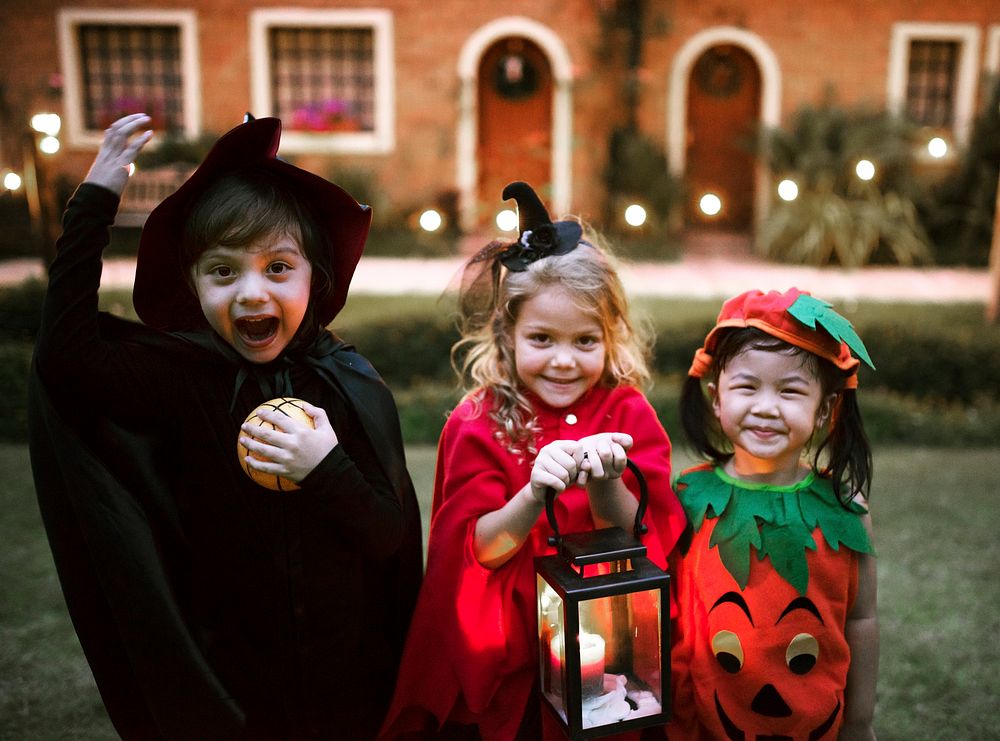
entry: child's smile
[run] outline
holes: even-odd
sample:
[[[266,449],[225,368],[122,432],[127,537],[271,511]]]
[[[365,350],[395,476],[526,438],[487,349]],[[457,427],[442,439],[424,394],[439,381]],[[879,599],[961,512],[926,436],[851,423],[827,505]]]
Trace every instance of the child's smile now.
[[[742,476],[763,476],[772,484],[793,484],[802,473],[799,458],[813,434],[825,422],[830,401],[823,399],[821,386],[814,369],[799,354],[753,349],[747,349],[732,358],[720,375],[718,384],[710,384],[715,412],[724,434],[733,444],[732,474]]]
[[[242,317],[234,321],[235,328],[245,343],[249,346],[264,346],[277,333],[278,323],[276,317],[266,316],[260,317]]]
[[[201,255],[192,270],[192,279],[203,312],[211,327],[244,358],[254,363],[266,363],[278,357],[295,335],[305,315],[310,298],[312,267],[295,238],[286,235],[276,238],[272,237],[244,247],[213,247]]]
[[[517,376],[526,387],[552,408],[565,408],[574,403],[599,381],[604,372],[606,352],[602,329],[597,319],[577,307],[563,288],[544,289],[522,305],[514,326],[514,351]]]

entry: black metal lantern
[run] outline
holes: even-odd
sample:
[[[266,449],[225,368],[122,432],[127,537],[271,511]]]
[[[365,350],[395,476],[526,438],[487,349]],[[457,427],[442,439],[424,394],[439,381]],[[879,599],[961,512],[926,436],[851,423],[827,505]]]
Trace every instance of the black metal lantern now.
[[[648,488],[640,469],[628,461],[641,489],[633,534],[616,527],[560,536],[554,510],[554,493],[550,491],[546,503],[547,517],[554,533],[549,542],[558,549],[558,554],[535,558],[541,691],[544,702],[557,717],[570,739],[589,739],[665,723],[669,718],[669,689],[670,683],[668,574],[651,562],[639,537],[647,531],[642,522],[648,502]]]

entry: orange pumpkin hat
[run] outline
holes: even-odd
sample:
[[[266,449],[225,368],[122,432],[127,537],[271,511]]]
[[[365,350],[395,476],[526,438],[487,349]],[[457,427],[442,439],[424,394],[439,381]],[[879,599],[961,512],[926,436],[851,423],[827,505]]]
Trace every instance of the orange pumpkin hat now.
[[[707,335],[703,344],[696,352],[687,375],[697,378],[705,377],[710,371],[721,331],[728,328],[755,328],[781,340],[830,361],[845,374],[847,388],[857,388],[857,371],[862,360],[874,370],[874,365],[864,345],[849,321],[832,309],[830,305],[794,287],[785,292],[771,291],[766,293],[756,290],[748,291],[724,302],[713,329]]]

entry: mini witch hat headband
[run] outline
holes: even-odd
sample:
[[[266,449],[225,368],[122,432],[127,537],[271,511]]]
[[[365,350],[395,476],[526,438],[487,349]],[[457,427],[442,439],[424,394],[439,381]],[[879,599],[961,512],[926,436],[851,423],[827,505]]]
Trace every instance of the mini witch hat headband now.
[[[832,309],[831,305],[793,287],[784,293],[776,292],[748,291],[725,302],[714,327],[706,337],[702,347],[697,350],[687,375],[697,378],[705,377],[711,369],[721,330],[752,327],[831,362],[846,375],[846,388],[857,388],[857,371],[862,361],[874,370],[874,365],[865,346],[849,321]]]
[[[534,190],[526,182],[516,181],[507,185],[501,194],[504,200],[513,199],[517,202],[520,238],[498,255],[499,262],[509,270],[515,272],[523,272],[532,263],[545,257],[567,254],[580,244],[583,229],[579,223],[567,220],[552,222],[547,210]]]
[[[590,244],[581,239],[583,230],[579,223],[569,220],[552,222],[545,207],[531,186],[521,180],[507,184],[502,193],[503,199],[514,199],[518,205],[519,237],[512,243],[493,241],[470,259],[463,269],[459,303],[465,326],[474,331],[486,325],[497,308],[496,302],[500,292],[501,268],[505,267],[510,273],[526,272],[532,264],[546,257],[568,254],[580,244]]]

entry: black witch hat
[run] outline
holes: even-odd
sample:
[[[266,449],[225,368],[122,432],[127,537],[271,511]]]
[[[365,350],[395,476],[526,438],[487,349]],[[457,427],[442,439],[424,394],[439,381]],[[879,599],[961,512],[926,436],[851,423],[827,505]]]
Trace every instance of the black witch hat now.
[[[562,255],[572,251],[580,242],[583,227],[577,222],[567,220],[552,222],[547,210],[531,186],[521,180],[508,184],[504,189],[502,195],[504,200],[513,199],[517,202],[519,218],[519,239],[500,254],[498,259],[509,271],[520,272],[526,270],[530,264],[541,258],[556,255]]]
[[[323,326],[331,322],[346,302],[349,286],[364,247],[372,219],[371,207],[360,204],[348,193],[332,182],[277,158],[282,123],[276,118],[254,118],[249,112],[242,123],[221,137],[185,183],[151,212],[142,231],[138,252],[133,300],[136,312],[145,324],[164,331],[177,331],[197,326],[204,320],[196,296],[189,288],[187,275],[181,264],[180,251],[184,224],[193,207],[208,188],[224,175],[252,166],[263,168],[280,176],[308,202],[319,216],[320,227],[328,236],[329,259],[333,274],[333,288],[317,306],[317,318]]]

